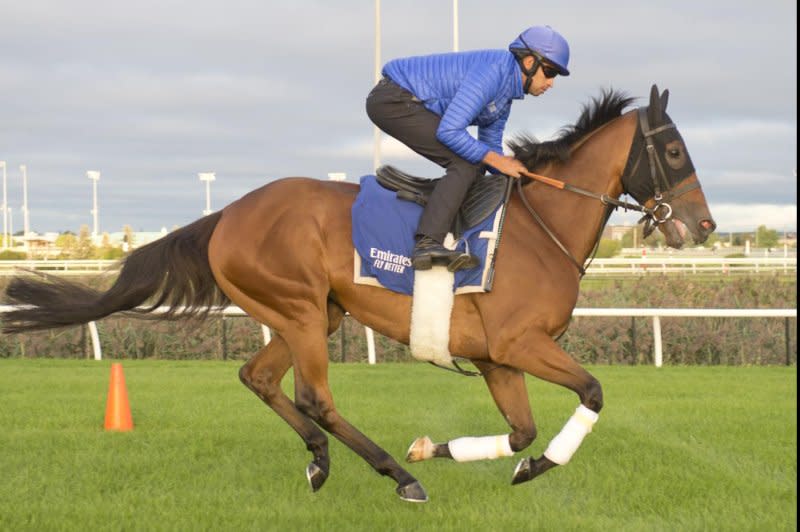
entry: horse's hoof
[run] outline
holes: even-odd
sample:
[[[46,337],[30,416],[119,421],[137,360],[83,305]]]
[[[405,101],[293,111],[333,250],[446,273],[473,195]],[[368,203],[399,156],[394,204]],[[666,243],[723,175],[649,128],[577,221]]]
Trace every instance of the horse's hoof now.
[[[523,458],[517,465],[512,476],[511,484],[514,485],[531,480],[533,478],[532,457]]]
[[[418,481],[416,481],[396,489],[396,491],[402,500],[410,502],[421,503],[429,501],[427,495],[424,489]]]
[[[328,475],[315,463],[311,462],[306,469],[306,473],[307,479],[312,490],[312,492],[318,491],[322,486],[326,480]]]
[[[434,444],[428,436],[425,436],[418,438],[412,443],[407,452],[406,457],[406,461],[410,463],[426,460],[433,457],[434,448]]]

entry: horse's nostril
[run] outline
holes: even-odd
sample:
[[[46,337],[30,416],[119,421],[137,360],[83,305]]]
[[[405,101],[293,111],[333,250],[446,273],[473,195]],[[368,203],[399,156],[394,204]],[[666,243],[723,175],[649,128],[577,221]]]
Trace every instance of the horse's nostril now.
[[[704,229],[708,231],[713,231],[716,227],[716,226],[712,221],[708,220],[703,220],[700,222],[700,226]]]

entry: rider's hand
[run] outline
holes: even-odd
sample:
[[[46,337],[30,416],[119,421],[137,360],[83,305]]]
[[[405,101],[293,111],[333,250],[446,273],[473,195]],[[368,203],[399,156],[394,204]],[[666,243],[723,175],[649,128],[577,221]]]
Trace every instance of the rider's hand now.
[[[519,178],[527,169],[522,162],[511,156],[501,155],[493,151],[489,151],[482,161],[498,170],[500,172],[510,177]]]

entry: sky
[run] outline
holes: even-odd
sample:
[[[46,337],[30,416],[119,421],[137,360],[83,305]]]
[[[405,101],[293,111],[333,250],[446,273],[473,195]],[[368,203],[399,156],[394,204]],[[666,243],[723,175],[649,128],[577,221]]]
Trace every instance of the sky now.
[[[22,165],[26,166],[30,230],[41,233],[92,228],[92,183],[86,171],[98,171],[98,223],[100,232],[118,232],[127,224],[137,231],[152,231],[184,225],[203,215],[207,192],[197,173],[215,172],[210,188],[211,210],[217,210],[263,184],[289,175],[327,179],[329,173],[345,173],[350,183],[373,171],[373,127],[363,107],[375,80],[375,0],[310,1],[110,0],[0,0],[0,161],[7,161],[7,198],[13,232],[23,229]],[[668,111],[683,136],[719,231],[751,231],[761,224],[781,232],[797,228],[797,8],[795,0],[745,0],[730,2],[687,0],[587,0],[548,2],[459,0],[458,5],[458,47],[462,50],[506,47],[528,25],[550,24],[570,41],[570,77],[557,77],[552,91],[514,103],[505,136],[527,133],[545,141],[576,120],[582,106],[607,87],[625,91],[645,106],[651,84],[671,90]],[[451,51],[454,46],[453,0],[381,0],[379,63],[398,57]],[[441,169],[383,135],[380,161],[423,176],[438,177]],[[635,223],[635,213],[616,213],[609,223]]]

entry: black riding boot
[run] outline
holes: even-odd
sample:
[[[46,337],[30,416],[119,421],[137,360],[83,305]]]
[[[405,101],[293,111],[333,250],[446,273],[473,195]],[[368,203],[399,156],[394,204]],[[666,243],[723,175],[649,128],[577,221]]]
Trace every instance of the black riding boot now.
[[[453,272],[463,269],[469,269],[477,267],[480,263],[478,258],[470,254],[445,248],[441,243],[426,235],[418,237],[413,253],[412,262],[413,267],[417,270],[427,270],[431,269],[433,265],[443,265],[447,267],[448,271]]]

